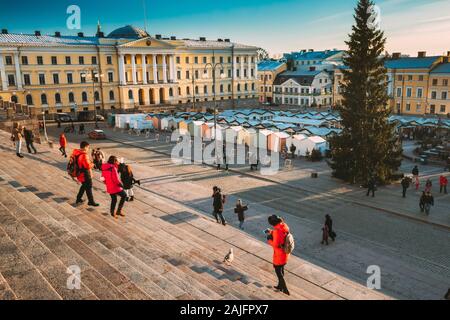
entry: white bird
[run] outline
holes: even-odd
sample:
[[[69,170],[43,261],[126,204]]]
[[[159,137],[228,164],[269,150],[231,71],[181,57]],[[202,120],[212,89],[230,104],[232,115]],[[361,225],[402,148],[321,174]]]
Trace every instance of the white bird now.
[[[223,263],[224,261],[227,265],[231,265],[232,261],[233,263],[234,257],[233,250],[231,247],[228,253],[225,257]]]

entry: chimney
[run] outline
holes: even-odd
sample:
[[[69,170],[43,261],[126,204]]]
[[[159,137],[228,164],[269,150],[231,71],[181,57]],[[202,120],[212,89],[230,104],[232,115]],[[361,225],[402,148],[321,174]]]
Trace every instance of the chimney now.
[[[8,30],[6,29],[2,29],[1,32],[3,34],[8,34]]]
[[[309,49],[309,52],[314,52],[314,49]]]
[[[418,52],[418,58],[425,58],[426,56],[426,51],[422,51]]]
[[[61,33],[58,31],[55,32],[55,37],[61,37]]]
[[[226,39],[223,41],[227,42],[230,42],[230,39]]]
[[[401,53],[399,52],[395,52],[394,54],[393,52],[392,58],[395,59],[399,59],[401,57]]]
[[[35,31],[35,36],[41,36],[41,32],[39,31]]]
[[[311,71],[316,71],[316,67],[314,66],[312,66],[308,69]]]
[[[206,39],[207,38],[203,37],[198,38],[201,40],[199,41],[206,41]]]
[[[219,37],[218,42],[223,42],[223,39],[220,38]]]
[[[450,51],[447,51],[447,56],[450,57]]]
[[[161,35],[160,34],[156,34],[155,37],[157,39],[161,39]]]
[[[84,37],[84,33],[83,32],[79,32],[78,35],[78,37]]]
[[[176,36],[172,36],[171,35],[170,40],[176,40],[177,39]]]
[[[97,33],[97,37],[102,38],[106,37],[104,36],[104,32],[101,31]]]

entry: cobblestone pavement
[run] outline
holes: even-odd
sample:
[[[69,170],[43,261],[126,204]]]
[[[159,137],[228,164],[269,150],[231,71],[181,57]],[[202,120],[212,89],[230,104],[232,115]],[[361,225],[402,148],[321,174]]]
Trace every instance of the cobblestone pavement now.
[[[414,213],[416,193],[411,190],[406,199],[401,199],[399,186],[382,187],[375,198],[366,198],[365,191],[344,184],[340,184],[330,177],[329,171],[324,164],[314,164],[298,161],[294,171],[279,173],[273,181],[237,172],[219,172],[205,165],[174,165],[164,153],[168,151],[168,146],[142,137],[136,137],[108,131],[108,135],[128,144],[111,141],[93,143],[103,148],[106,153],[123,157],[132,163],[137,176],[142,179],[144,189],[181,202],[209,214],[211,207],[210,195],[212,186],[219,185],[228,196],[225,215],[232,225],[238,226],[232,207],[238,198],[251,205],[244,230],[263,241],[263,231],[267,226],[266,219],[269,214],[279,214],[285,217],[297,239],[296,254],[325,268],[364,284],[368,276],[366,272],[368,265],[379,265],[382,273],[382,291],[397,298],[418,299],[441,299],[450,285],[450,237],[448,216],[450,211],[450,196],[436,195],[436,204],[429,219],[440,226],[428,224],[425,217],[419,217],[417,221],[393,214],[385,210],[398,211],[406,216]],[[326,246],[320,245],[322,221],[326,213],[331,213],[338,236],[336,242]],[[431,175],[436,186],[436,175],[440,173],[439,168],[425,166],[420,168],[424,175]],[[311,171],[319,172],[319,179],[309,179]],[[129,143],[152,148],[155,152],[134,146]],[[77,141],[81,138],[69,136],[69,141]],[[404,163],[405,171],[410,169],[411,163]]]

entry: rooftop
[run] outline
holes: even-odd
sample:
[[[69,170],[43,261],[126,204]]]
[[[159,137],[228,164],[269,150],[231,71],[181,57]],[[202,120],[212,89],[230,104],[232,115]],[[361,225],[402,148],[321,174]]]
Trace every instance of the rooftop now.
[[[415,57],[408,57],[396,59],[387,60],[385,63],[386,68],[391,69],[427,69],[431,67],[440,57],[441,56],[434,56],[430,57],[425,57],[421,58]]]
[[[258,63],[258,70],[261,71],[274,71],[286,63],[278,61],[270,60],[263,60]]]
[[[430,72],[434,74],[443,73],[450,73],[450,63],[444,63],[439,65]]]
[[[342,50],[326,50],[324,51],[307,51],[293,52],[289,54],[285,54],[285,57],[289,57],[295,60],[322,60],[327,59],[337,54],[345,52]]]

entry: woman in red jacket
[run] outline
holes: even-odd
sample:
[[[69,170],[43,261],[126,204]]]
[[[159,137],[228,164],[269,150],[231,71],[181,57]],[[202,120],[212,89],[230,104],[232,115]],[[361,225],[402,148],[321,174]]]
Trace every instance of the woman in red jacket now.
[[[439,180],[440,182],[440,193],[442,193],[444,191],[445,194],[447,194],[447,190],[448,180],[446,177],[447,176],[441,175]]]
[[[59,139],[60,148],[59,149],[63,156],[67,158],[66,148],[67,142],[67,140],[64,134],[65,133],[61,133]]]
[[[283,245],[285,243],[286,237],[289,232],[289,228],[279,216],[273,215],[268,218],[269,224],[275,228],[272,230],[268,229],[266,231],[268,243],[273,247],[273,264],[276,274],[278,278],[278,285],[274,288],[288,295],[290,295],[288,288],[284,279],[284,268],[287,263],[289,255],[284,252]]]
[[[114,156],[110,156],[107,163],[102,164],[102,177],[107,189],[107,193],[110,194],[112,200],[111,203],[110,212],[113,217],[117,220],[117,215],[126,216],[122,213],[122,209],[126,200],[126,194],[122,187],[122,183],[119,178],[118,171],[117,169],[119,164],[118,158]],[[115,208],[117,203],[117,196],[120,196],[120,201],[118,207],[117,212],[115,212]]]

